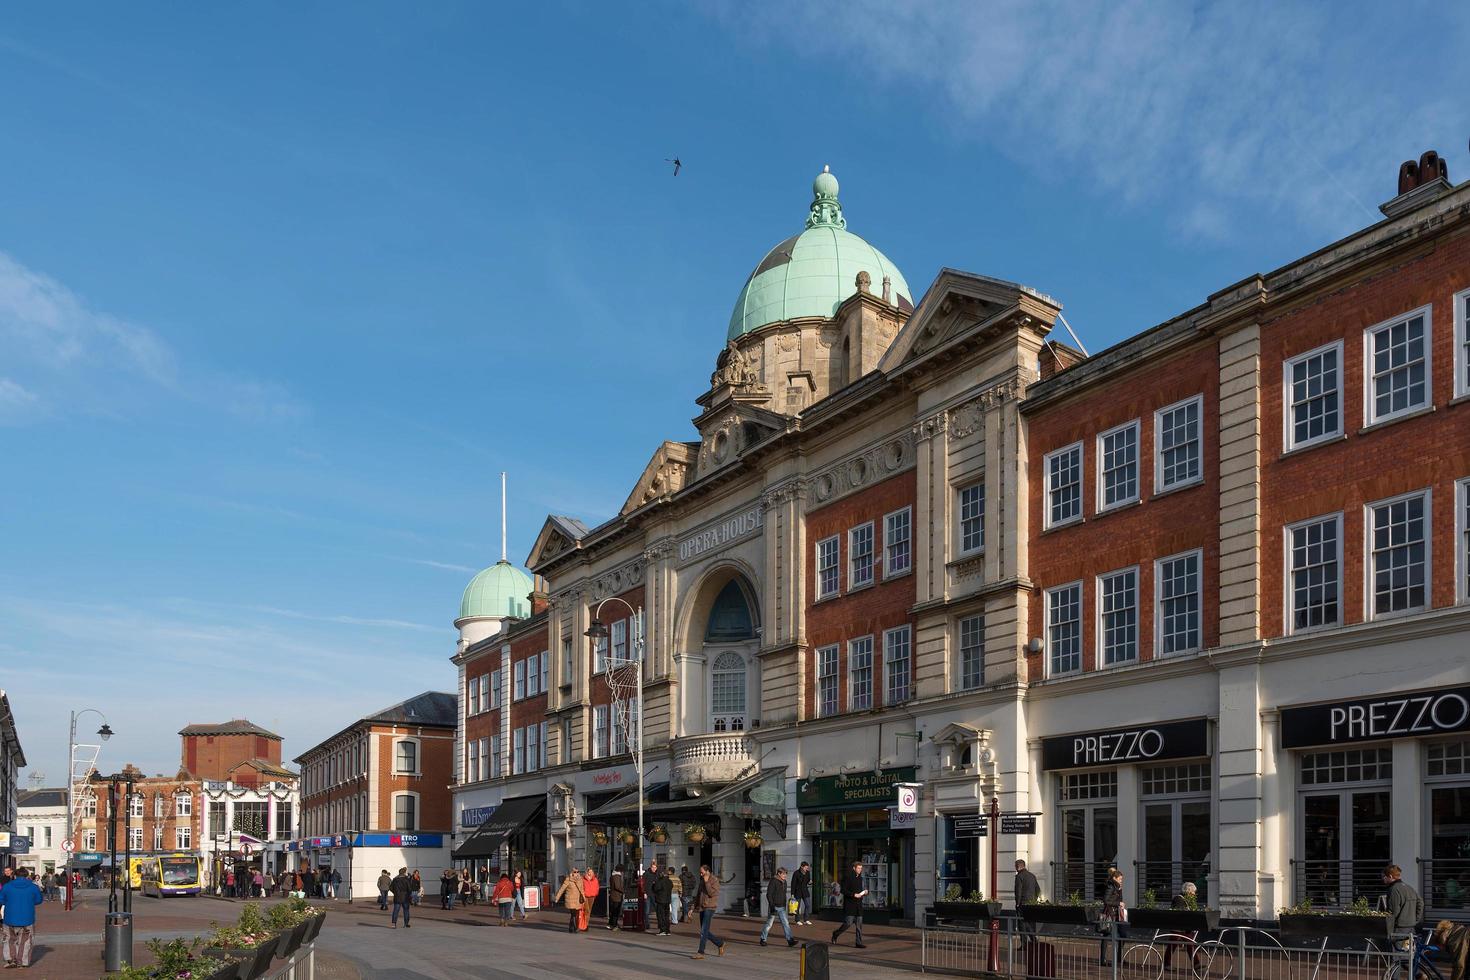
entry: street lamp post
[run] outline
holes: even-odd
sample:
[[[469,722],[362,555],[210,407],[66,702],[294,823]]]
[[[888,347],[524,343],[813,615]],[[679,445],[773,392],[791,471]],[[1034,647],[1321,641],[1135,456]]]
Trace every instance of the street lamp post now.
[[[90,712],[98,715],[102,720],[102,724],[96,733],[104,743],[113,734],[105,716],[99,710],[88,708],[78,712],[70,712],[69,746],[69,762],[67,792],[66,840],[71,841],[75,854],[75,784],[77,780],[77,748],[94,748],[91,759],[87,764],[88,773],[82,773],[84,778],[96,764],[97,757],[100,753],[100,744],[79,746],[77,742],[77,722],[80,717]],[[73,890],[70,883],[70,875],[65,875],[65,909],[69,911],[73,908]]]
[[[592,623],[584,634],[595,641],[605,639],[610,635],[609,626],[600,620],[601,609],[607,602],[619,602],[629,611],[632,621],[632,634],[630,647],[637,704],[637,718],[632,747],[637,780],[638,804],[638,870],[640,882],[644,873],[643,852],[643,842],[645,838],[644,817],[644,764],[642,706],[642,668],[644,640],[642,626],[641,608],[636,609],[620,597],[610,596],[600,601],[593,611]],[[628,664],[609,661],[608,671],[610,679],[615,671]]]

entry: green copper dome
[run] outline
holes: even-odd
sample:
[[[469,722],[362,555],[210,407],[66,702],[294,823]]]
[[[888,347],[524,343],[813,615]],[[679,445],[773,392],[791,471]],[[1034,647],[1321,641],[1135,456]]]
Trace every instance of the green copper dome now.
[[[881,297],[884,276],[890,279],[890,301],[905,311],[913,310],[911,292],[901,272],[880,251],[860,237],[847,231],[838,196],[838,181],[825,167],[812,184],[814,197],[804,231],[776,245],[750,275],[739,296],[730,320],[727,341],[769,324],[798,317],[831,317],[839,306],[857,291],[856,276],[865,270],[871,278],[870,292]]]
[[[526,618],[529,614],[529,595],[533,589],[533,582],[529,575],[513,566],[508,561],[502,560],[494,565],[476,574],[465,589],[458,618],[463,619],[474,617],[511,617]]]

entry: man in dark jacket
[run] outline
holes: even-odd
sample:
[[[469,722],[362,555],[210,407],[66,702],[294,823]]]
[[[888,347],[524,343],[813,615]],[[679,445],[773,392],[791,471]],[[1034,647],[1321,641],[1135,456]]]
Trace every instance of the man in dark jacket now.
[[[620,932],[621,926],[620,922],[625,891],[624,866],[620,864],[615,867],[608,881],[607,909],[608,915],[608,922],[607,929]]]
[[[413,893],[413,879],[409,876],[407,868],[400,868],[399,873],[392,880],[390,886],[390,892],[392,896],[393,906],[391,919],[394,928],[396,928],[399,914],[401,909],[405,928],[410,928],[410,919],[411,897]]]
[[[1423,901],[1416,891],[1408,883],[1403,881],[1401,868],[1395,864],[1390,864],[1384,868],[1382,879],[1386,886],[1386,903],[1389,916],[1389,927],[1394,932],[1402,933],[1406,932],[1413,933],[1423,916]],[[1399,941],[1400,948],[1408,948],[1412,943],[1411,939]]]
[[[810,925],[811,897],[811,872],[809,862],[803,861],[791,878],[790,887],[791,897],[797,901],[796,925]]]
[[[657,860],[653,860],[638,880],[640,903],[643,918],[641,924],[642,931],[648,931],[650,916],[656,914],[653,905],[652,888],[654,883],[663,876],[659,868]]]
[[[766,946],[769,932],[774,921],[779,917],[789,947],[794,947],[797,943],[791,932],[787,908],[787,870],[783,867],[777,869],[775,876],[769,882],[766,893],[768,912],[759,940],[760,946]]]
[[[445,869],[441,875],[441,909],[452,910],[455,896],[457,891],[458,877],[452,869]]]
[[[655,874],[648,884],[648,893],[652,901],[657,921],[658,935],[665,936],[670,935],[670,909],[673,890],[672,881],[668,874]],[[655,864],[649,871],[657,869]]]
[[[1016,906],[1019,911],[1021,906],[1035,904],[1041,896],[1039,882],[1034,873],[1029,871],[1024,860],[1016,860],[1014,865],[1015,869],[1013,888]],[[1020,922],[1020,931],[1027,936],[1034,936],[1036,931],[1036,923],[1023,917]]]
[[[862,928],[863,898],[869,893],[862,883],[862,861],[854,860],[849,871],[843,874],[840,887],[843,900],[843,923],[832,935],[831,941],[835,944],[839,938],[851,925],[855,929],[855,948],[866,948],[862,940]]]

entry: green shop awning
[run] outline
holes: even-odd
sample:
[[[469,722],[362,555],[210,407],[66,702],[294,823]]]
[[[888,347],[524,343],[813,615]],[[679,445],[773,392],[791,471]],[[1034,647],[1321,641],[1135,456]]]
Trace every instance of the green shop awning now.
[[[538,819],[544,822],[546,801],[543,795],[513,798],[501,802],[461,846],[452,851],[452,859],[457,860],[481,859],[495,857],[506,839]]]
[[[677,799],[670,799],[668,782],[659,782],[645,787],[643,812],[645,822],[687,820],[694,823],[717,815],[762,821],[773,827],[784,838],[786,829],[785,766],[761,771],[737,780],[706,796]],[[586,822],[622,826],[635,826],[638,818],[638,791],[634,789],[588,814]]]

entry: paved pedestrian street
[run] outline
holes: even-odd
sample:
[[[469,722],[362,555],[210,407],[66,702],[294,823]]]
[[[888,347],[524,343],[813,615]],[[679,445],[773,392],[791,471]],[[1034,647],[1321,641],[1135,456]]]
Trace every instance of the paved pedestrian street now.
[[[434,905],[415,909],[412,928],[391,928],[387,916],[370,903],[324,902],[330,916],[318,942],[317,980],[462,980],[466,978],[502,978],[611,980],[624,977],[729,978],[744,980],[784,980],[799,975],[800,948],[787,948],[776,925],[770,946],[762,949],[757,943],[761,920],[723,914],[716,919],[716,934],[728,940],[723,958],[710,949],[704,962],[690,959],[698,939],[694,923],[676,925],[672,936],[607,931],[600,923],[578,936],[565,933],[565,917],[559,910],[533,913],[530,921],[507,928],[498,927],[492,911],[481,907],[445,912]],[[42,907],[35,965],[27,980],[76,980],[101,976],[101,929],[107,901],[105,892],[84,892],[76,910],[68,913],[52,903]],[[206,934],[212,921],[234,921],[243,902],[201,897],[160,900],[137,897],[134,902],[136,955],[140,964],[147,963],[146,939]],[[896,971],[917,970],[917,934],[909,929],[874,927],[866,931],[867,948],[860,951],[848,944],[833,949],[833,976],[851,980],[893,976]],[[821,923],[796,930],[797,939],[827,939],[833,924]]]

